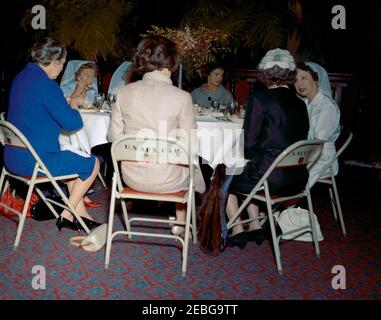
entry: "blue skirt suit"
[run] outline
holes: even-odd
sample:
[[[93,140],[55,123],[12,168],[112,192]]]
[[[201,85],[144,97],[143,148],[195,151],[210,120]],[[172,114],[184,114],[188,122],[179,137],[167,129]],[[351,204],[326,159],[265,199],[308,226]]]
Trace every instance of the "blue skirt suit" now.
[[[82,180],[86,180],[92,173],[95,163],[95,157],[85,158],[69,151],[61,151],[58,138],[61,130],[75,131],[81,128],[83,124],[80,114],[68,104],[58,84],[47,76],[44,70],[34,63],[28,63],[24,69],[15,77],[10,90],[8,114],[7,120],[17,127],[25,136],[31,144],[52,175],[78,174]],[[4,149],[4,162],[7,169],[12,173],[23,176],[31,176],[36,162],[27,149],[6,145]]]

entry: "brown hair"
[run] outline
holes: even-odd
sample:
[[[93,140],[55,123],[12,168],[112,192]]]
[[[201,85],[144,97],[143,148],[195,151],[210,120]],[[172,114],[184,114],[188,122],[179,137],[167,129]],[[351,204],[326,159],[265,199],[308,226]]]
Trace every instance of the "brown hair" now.
[[[311,75],[313,80],[315,81],[319,81],[319,76],[317,72],[316,72],[309,66],[303,62],[297,62],[296,67],[296,69],[298,69],[309,72]]]
[[[75,75],[75,79],[78,80],[78,78],[84,70],[89,69],[91,69],[95,71],[95,75],[97,76],[99,71],[98,67],[95,63],[89,62],[90,63],[85,63],[83,64],[76,70]]]
[[[259,69],[258,78],[263,84],[267,86],[276,85],[293,85],[295,81],[296,70],[291,71],[290,69],[286,69],[280,68],[277,64],[272,67],[267,69],[261,70],[263,69]]]
[[[158,70],[165,68],[173,72],[177,70],[179,64],[179,60],[175,43],[163,37],[159,36],[148,36],[143,39],[138,45],[135,53],[133,57],[133,61],[135,72],[142,74],[153,71]]]

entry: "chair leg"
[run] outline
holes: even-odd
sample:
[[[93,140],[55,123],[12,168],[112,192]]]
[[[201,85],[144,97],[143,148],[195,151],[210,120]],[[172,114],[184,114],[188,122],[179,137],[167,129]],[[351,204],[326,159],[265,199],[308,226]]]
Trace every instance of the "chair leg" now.
[[[0,196],[2,196],[3,192],[6,190],[5,187],[6,186],[8,185],[7,182],[5,186],[4,185],[4,190],[3,187],[2,189],[5,177],[5,168],[3,168],[2,171],[0,179]]]
[[[309,190],[307,190],[307,195],[308,209],[311,227],[313,241],[314,243],[316,255],[319,259],[320,255],[320,250],[319,243],[317,237],[316,225],[315,222],[313,214],[314,214],[312,202],[311,197]]]
[[[101,182],[101,183],[105,190],[106,188],[107,190],[107,186],[103,178],[101,173],[99,171],[97,175],[97,176]]]
[[[277,268],[279,275],[282,275],[283,273],[280,255],[280,251],[278,238],[277,238],[275,226],[273,212],[272,210],[271,199],[268,186],[266,182],[265,184],[265,189],[266,203],[271,232],[272,240],[274,251]]]
[[[197,244],[197,227],[196,210],[195,195],[193,191],[192,200],[192,206],[191,210],[192,218],[192,229],[193,235],[192,233],[193,239],[193,244]]]
[[[188,249],[189,245],[190,226],[190,222],[192,213],[192,200],[191,198],[189,202],[188,200],[185,228],[184,241],[182,253],[182,276],[186,276],[187,266]]]
[[[109,213],[109,218],[107,232],[106,250],[105,257],[105,269],[107,270],[109,266],[110,261],[110,257],[112,241],[112,233],[114,216],[115,206],[116,185],[116,177],[114,176],[112,180],[112,188]]]
[[[336,204],[332,190],[333,189],[329,187],[328,189],[329,191],[330,197],[332,208],[334,218],[337,222],[337,219]]]
[[[123,199],[122,198],[121,203],[122,209],[124,221],[126,229],[129,232],[131,232],[131,229],[129,221],[127,208],[126,203],[127,202]],[[131,240],[132,236],[131,233],[130,235],[129,233],[128,236]]]
[[[50,210],[55,216],[57,219],[59,216],[59,215],[51,204],[46,198],[46,197],[40,189],[36,186],[35,190],[36,190],[37,193],[44,202],[48,207]]]
[[[34,183],[30,184],[28,189],[26,198],[24,203],[23,210],[21,216],[19,220],[16,236],[16,238],[14,244],[14,250],[17,250],[19,244],[23,229],[29,204],[32,194],[34,187]]]
[[[340,201],[337,187],[336,182],[334,177],[332,177],[332,183],[335,200],[336,205],[337,207],[339,219],[343,235],[345,237],[347,233],[346,230],[343,217]]]

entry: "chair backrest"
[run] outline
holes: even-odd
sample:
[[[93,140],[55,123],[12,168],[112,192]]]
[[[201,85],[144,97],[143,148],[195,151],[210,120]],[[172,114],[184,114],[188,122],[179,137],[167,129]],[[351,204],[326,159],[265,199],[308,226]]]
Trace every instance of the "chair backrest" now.
[[[124,135],[114,142],[112,144],[111,153],[114,169],[117,173],[119,178],[118,183],[119,188],[122,189],[120,178],[118,163],[120,161],[139,162],[174,165],[182,165],[192,167],[192,161],[190,152],[187,149],[180,141],[170,138],[154,138],[140,137],[133,135]],[[193,180],[193,170],[190,170],[190,176]]]
[[[341,131],[340,135],[337,140],[335,145],[337,150],[334,157],[324,166],[320,172],[320,177],[325,177],[329,171],[332,165],[344,151],[347,148],[351,141],[353,137],[353,133],[352,132],[348,130],[343,130],[345,131]]]
[[[128,61],[124,61],[114,72],[111,78],[110,83],[108,89],[108,93],[116,94],[119,88],[125,84],[126,84],[124,77],[125,74],[132,64],[132,62]]]
[[[351,141],[353,137],[353,133],[351,131],[347,130],[343,130],[337,140],[336,145],[336,149],[337,151],[335,155],[334,160],[338,159],[338,158],[344,151],[347,148]]]
[[[275,168],[282,168],[302,166],[309,166],[313,164],[319,157],[323,149],[324,141],[320,140],[303,140],[296,142],[287,148],[282,152],[278,156],[262,177],[257,184],[257,186],[261,186],[263,183],[270,175]]]
[[[49,171],[44,164],[32,146],[27,139],[22,133],[21,131],[8,121],[0,120],[0,127],[1,137],[0,141],[3,145],[3,146],[7,145],[19,147],[27,149],[32,155],[36,161],[38,167],[38,171],[46,175],[50,178],[52,177]]]

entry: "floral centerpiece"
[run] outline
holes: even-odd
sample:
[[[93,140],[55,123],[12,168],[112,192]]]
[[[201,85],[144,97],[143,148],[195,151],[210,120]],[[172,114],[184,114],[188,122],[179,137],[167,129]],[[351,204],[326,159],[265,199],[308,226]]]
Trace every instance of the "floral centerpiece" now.
[[[184,68],[185,76],[189,76],[196,71],[200,76],[202,67],[217,60],[216,55],[230,50],[226,47],[223,46],[226,45],[229,35],[228,33],[215,29],[210,29],[202,25],[196,28],[186,25],[181,29],[162,28],[153,25],[151,30],[146,31],[150,35],[156,35],[165,37],[172,41],[176,44],[181,61]]]

